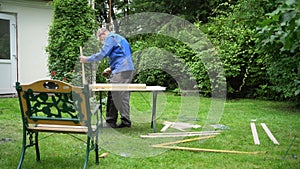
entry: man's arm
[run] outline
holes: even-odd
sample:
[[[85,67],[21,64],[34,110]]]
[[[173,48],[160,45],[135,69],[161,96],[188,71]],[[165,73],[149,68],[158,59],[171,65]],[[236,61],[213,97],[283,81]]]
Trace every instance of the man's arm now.
[[[109,55],[112,51],[115,44],[115,43],[112,37],[108,36],[110,37],[106,37],[108,38],[106,39],[104,44],[99,52],[92,55],[88,57],[80,56],[80,61],[84,63],[87,62],[96,62],[103,59],[105,57]]]

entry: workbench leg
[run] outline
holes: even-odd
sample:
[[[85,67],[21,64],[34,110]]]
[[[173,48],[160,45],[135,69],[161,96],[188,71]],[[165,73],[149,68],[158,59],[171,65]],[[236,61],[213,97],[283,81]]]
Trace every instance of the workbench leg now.
[[[156,130],[156,105],[157,97],[157,93],[155,90],[153,93],[153,98],[152,113],[152,117],[151,126],[153,129],[155,134]]]
[[[103,116],[102,103],[102,99],[103,95],[102,97],[102,91],[100,91],[100,107],[99,105],[100,113],[100,121],[101,129],[103,126]]]

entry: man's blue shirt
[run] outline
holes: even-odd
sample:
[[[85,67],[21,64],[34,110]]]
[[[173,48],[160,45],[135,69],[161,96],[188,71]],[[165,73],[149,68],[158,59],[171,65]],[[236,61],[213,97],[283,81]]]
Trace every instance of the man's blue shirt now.
[[[104,44],[101,49],[98,53],[94,54],[87,58],[87,62],[95,62],[101,60],[106,57],[109,57],[109,64],[113,74],[125,71],[130,71],[134,70],[134,66],[132,60],[132,55],[131,48],[127,40],[123,37],[117,34],[111,33],[107,36],[107,37],[104,42]]]

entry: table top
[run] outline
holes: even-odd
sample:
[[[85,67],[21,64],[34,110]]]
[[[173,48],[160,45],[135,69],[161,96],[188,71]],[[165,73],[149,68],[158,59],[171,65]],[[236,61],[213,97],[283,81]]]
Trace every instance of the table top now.
[[[146,91],[144,92],[151,91],[149,92],[158,91],[165,91],[166,89],[166,87],[158,86],[147,86],[144,84],[132,84],[134,83],[126,84],[119,84],[115,83],[113,84],[99,83],[97,84],[92,84],[89,86],[92,91]]]

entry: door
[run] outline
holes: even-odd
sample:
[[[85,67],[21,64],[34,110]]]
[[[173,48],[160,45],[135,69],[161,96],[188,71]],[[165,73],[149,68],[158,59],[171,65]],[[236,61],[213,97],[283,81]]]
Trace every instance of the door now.
[[[5,94],[16,93],[14,87],[17,80],[17,76],[16,45],[16,19],[14,15],[0,13],[0,94]]]

